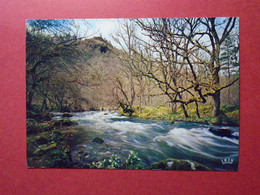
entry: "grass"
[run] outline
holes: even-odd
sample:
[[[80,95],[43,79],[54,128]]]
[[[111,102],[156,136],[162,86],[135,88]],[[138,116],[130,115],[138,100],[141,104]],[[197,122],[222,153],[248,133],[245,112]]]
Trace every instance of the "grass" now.
[[[165,120],[169,121],[170,122],[179,121],[196,122],[212,124],[232,125],[236,126],[239,125],[239,106],[226,105],[222,105],[220,109],[220,115],[217,117],[211,117],[212,107],[211,105],[207,104],[200,104],[199,106],[200,118],[197,117],[195,104],[194,106],[190,104],[186,108],[189,116],[190,117],[186,118],[183,112],[181,107],[177,107],[174,111],[169,107],[165,106],[149,107],[150,106],[140,107],[135,107],[134,109],[134,113],[131,115],[134,117],[146,119]],[[118,110],[120,114],[126,115],[128,114],[123,113],[122,110]]]

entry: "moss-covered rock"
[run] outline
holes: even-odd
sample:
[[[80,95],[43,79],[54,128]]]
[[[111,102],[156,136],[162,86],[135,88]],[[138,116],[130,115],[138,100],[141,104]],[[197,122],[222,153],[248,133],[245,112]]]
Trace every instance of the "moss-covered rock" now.
[[[68,118],[74,116],[70,113],[63,113],[62,116],[62,118],[66,118],[64,117]]]
[[[42,132],[50,131],[54,129],[76,125],[77,123],[78,122],[67,119],[63,119],[54,121],[48,121],[40,122],[34,119],[27,119],[27,124],[26,122],[27,130],[27,135],[43,133]]]
[[[52,125],[50,121],[44,122],[39,122],[34,119],[27,119],[26,123],[27,131],[27,135],[42,133],[42,132],[49,131],[52,129]]]
[[[215,135],[223,137],[230,137],[228,138],[232,137],[232,131],[229,129],[220,128],[220,129],[213,128],[209,128],[209,131]]]
[[[170,123],[172,124],[176,121],[174,119],[170,119],[169,122]]]
[[[52,131],[40,133],[35,136],[36,135],[33,135],[29,137],[27,137],[27,161],[28,167],[41,168],[61,168],[70,167],[72,163],[71,161],[70,148],[68,142],[64,136],[58,131],[56,130],[52,130]]]
[[[77,123],[78,122],[67,119],[63,119],[55,121],[51,124],[55,127],[59,127],[59,128],[63,127],[76,125]]]
[[[163,170],[182,170],[189,171],[193,170],[206,171],[210,170],[209,168],[205,166],[192,161],[186,160],[181,160],[170,158],[168,159],[167,159],[154,163],[150,166],[150,169]]]
[[[48,112],[44,112],[40,113],[37,112],[27,111],[27,119],[33,119],[37,121],[50,121],[53,116],[53,114]]]
[[[50,141],[45,137],[41,136],[37,138],[37,144],[42,145],[42,144],[46,144]]]
[[[41,146],[34,151],[34,154],[39,155],[45,154],[46,153],[51,150],[56,149],[57,149],[57,144],[55,143],[51,143],[53,144],[46,144]]]
[[[93,142],[101,144],[105,141],[101,138],[97,137],[93,139]]]

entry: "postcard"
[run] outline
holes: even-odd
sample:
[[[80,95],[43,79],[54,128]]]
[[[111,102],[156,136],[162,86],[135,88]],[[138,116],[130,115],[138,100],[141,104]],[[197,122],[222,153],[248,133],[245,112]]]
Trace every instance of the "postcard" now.
[[[75,168],[98,169],[134,169],[157,170],[214,171],[237,171],[239,151],[239,17],[221,17],[217,18],[144,18],[122,19],[78,19],[26,20],[26,58],[27,164],[27,168]]]

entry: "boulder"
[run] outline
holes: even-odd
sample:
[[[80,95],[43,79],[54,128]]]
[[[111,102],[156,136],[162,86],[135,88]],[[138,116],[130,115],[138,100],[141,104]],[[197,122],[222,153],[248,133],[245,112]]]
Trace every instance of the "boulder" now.
[[[46,112],[38,113],[30,111],[27,111],[27,119],[32,118],[30,119],[35,119],[37,121],[50,121],[53,116],[53,114]]]
[[[176,170],[195,171],[208,171],[211,170],[207,167],[203,165],[197,163],[193,161],[185,160],[181,160],[170,158],[151,164],[150,169],[161,170]]]
[[[94,142],[101,144],[105,141],[101,138],[97,137],[93,139],[93,143]]]
[[[47,138],[45,137],[39,137],[37,140],[37,144],[42,145],[43,144],[47,144],[49,142]]]
[[[72,117],[73,115],[69,113],[63,113],[62,116],[62,118],[66,117],[69,118],[67,117]]]
[[[229,129],[225,129],[223,128],[219,129],[209,128],[209,131],[215,135],[223,137],[225,137],[223,136],[231,138],[232,136],[232,131]]]
[[[34,154],[39,155],[45,154],[50,151],[55,149],[56,151],[57,147],[57,144],[55,143],[51,144],[42,146],[44,147],[37,148],[34,152]]]
[[[169,122],[170,124],[174,124],[175,120],[176,119],[170,119]]]
[[[55,127],[59,127],[70,126],[78,124],[77,123],[77,122],[67,119],[63,119],[55,121],[53,123],[54,128]]]

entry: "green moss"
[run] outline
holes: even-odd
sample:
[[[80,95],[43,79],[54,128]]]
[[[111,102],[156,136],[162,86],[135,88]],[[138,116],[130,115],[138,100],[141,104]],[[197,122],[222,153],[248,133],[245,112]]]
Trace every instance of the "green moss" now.
[[[221,105],[221,106],[220,110],[225,113],[232,112],[236,110],[239,110],[239,106],[237,105]]]
[[[51,130],[52,129],[52,125],[51,123],[47,121],[48,122],[39,122],[33,119],[27,119],[26,128],[27,126],[27,133],[28,135],[33,134],[35,134]]]
[[[54,121],[52,124],[53,127],[59,127],[59,128],[67,126],[72,126],[78,124],[76,123],[78,122],[67,119],[62,119],[60,120]]]
[[[239,123],[239,118],[240,120],[239,114],[239,110],[236,110],[226,113],[227,117],[231,118],[229,119],[233,121],[232,122],[236,124],[237,126]]]
[[[52,131],[40,133],[36,135],[32,135],[27,137],[27,163],[29,167],[44,167],[48,168],[63,167],[69,167],[71,163],[70,150],[70,148],[67,140],[60,132],[56,130],[52,130]]]
[[[173,110],[169,107],[165,106],[149,107],[147,106],[134,108],[134,113],[131,115],[134,117],[146,119],[165,120],[169,121],[171,123],[175,121],[176,121],[199,122],[209,124],[209,123],[214,124],[235,125],[239,125],[239,113],[238,106],[221,106],[221,115],[217,117],[211,117],[212,107],[211,105],[207,104],[199,104],[200,119],[197,115],[195,104],[189,104],[186,108],[187,111],[189,116],[188,118],[185,117],[181,107],[177,107],[176,109],[172,111]],[[121,110],[119,110],[119,113],[122,114]]]
[[[44,154],[53,149],[57,149],[57,144],[55,143],[47,145],[45,145],[47,144],[39,146],[39,148],[34,151],[34,154],[39,155]]]
[[[184,170],[189,171],[194,170],[207,171],[211,170],[209,168],[205,166],[192,161],[184,160],[179,160],[171,158],[170,158],[168,159],[167,159],[154,163],[150,166],[150,169],[168,170]]]
[[[74,116],[70,113],[64,113],[63,115],[62,113],[62,118],[66,117],[70,117]]]
[[[42,121],[50,121],[53,116],[54,115],[48,112],[39,112],[27,111],[27,119],[33,119],[39,122]]]
[[[70,148],[70,137],[65,134],[61,133],[64,127],[72,126],[78,123],[69,119],[65,119],[53,121],[49,120],[51,115],[47,113],[35,113],[29,112],[27,115],[27,132],[27,161],[28,167],[40,167],[53,168],[62,167],[60,168],[70,167],[72,163],[71,161]],[[68,117],[68,115],[65,116]]]
[[[163,106],[159,106],[155,107],[143,107],[138,109],[134,109],[135,111],[132,116],[145,119],[149,119],[164,120],[168,120],[169,118],[169,113],[171,113],[171,109],[169,107]]]

